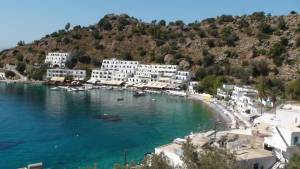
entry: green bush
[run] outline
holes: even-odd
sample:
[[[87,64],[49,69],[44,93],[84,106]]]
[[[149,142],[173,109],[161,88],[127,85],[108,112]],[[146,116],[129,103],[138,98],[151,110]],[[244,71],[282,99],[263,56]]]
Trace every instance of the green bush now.
[[[300,47],[300,35],[298,35],[295,40],[295,45],[298,47]]]
[[[101,19],[98,23],[99,26],[105,30],[110,31],[112,28],[112,26],[108,19],[105,17]]]
[[[271,48],[269,52],[269,57],[270,55],[273,59],[273,57],[282,55],[286,50],[284,46],[280,43],[275,43]]]
[[[19,62],[16,67],[16,70],[22,74],[23,74],[26,69],[26,64],[23,62]]]
[[[41,67],[39,68],[33,68],[29,69],[27,75],[28,73],[28,77],[29,79],[38,80],[43,80],[44,76],[45,75],[47,70],[46,67]]]
[[[284,30],[288,29],[286,22],[285,22],[283,17],[279,17],[278,20],[278,28],[282,30]]]
[[[95,39],[100,40],[98,39],[102,39],[102,37],[98,31],[96,30],[95,29],[92,33],[92,35]]]
[[[265,22],[261,22],[258,26],[258,29],[261,33],[266,34],[272,34],[274,30],[272,29],[270,25]]]
[[[218,88],[225,82],[226,82],[225,78],[221,76],[210,75],[205,77],[204,77],[200,82],[196,89],[199,93],[206,93],[210,94],[215,95],[217,91],[217,87]]]
[[[201,64],[205,67],[207,67],[213,64],[214,64],[215,59],[214,56],[209,53],[208,54],[204,54],[201,62],[203,63]]]
[[[72,34],[72,38],[77,39],[81,39],[81,34],[77,32],[76,32]]]
[[[295,80],[293,80],[287,84],[286,91],[287,96],[291,99],[293,99],[300,100],[300,80],[299,78]]]
[[[235,46],[235,41],[239,40],[239,39],[235,32],[232,31],[234,30],[230,27],[226,27],[222,29],[220,33],[222,40],[229,46]]]
[[[214,39],[208,39],[206,42],[207,46],[211,48],[215,47],[215,44]]]
[[[254,13],[250,15],[250,17],[252,20],[261,21],[265,19],[265,17],[266,17],[264,12],[254,12]]]
[[[252,76],[256,77],[259,76],[266,76],[268,75],[270,70],[268,66],[268,63],[266,61],[262,60],[258,61],[252,61],[250,65],[249,66],[249,67],[251,71]]]
[[[25,44],[25,42],[21,40],[16,44],[19,46],[24,46]]]
[[[127,52],[123,52],[120,56],[122,60],[133,60],[132,55],[131,57],[131,53]]]
[[[196,80],[201,80],[202,79],[207,75],[206,70],[205,68],[201,67],[199,67],[196,72],[195,75]]]
[[[249,25],[248,20],[247,22],[245,18],[240,18],[242,19],[238,20],[237,24],[238,24],[239,29],[246,28],[250,26],[250,23]]]
[[[18,53],[16,56],[17,60],[20,62],[22,62],[24,57],[21,53]]]
[[[222,16],[218,17],[218,21],[221,25],[222,24],[225,22],[233,22],[234,20],[233,16],[231,15],[220,15]]]
[[[16,74],[14,72],[10,71],[6,71],[5,73],[5,77],[10,78],[16,77],[15,76]]]

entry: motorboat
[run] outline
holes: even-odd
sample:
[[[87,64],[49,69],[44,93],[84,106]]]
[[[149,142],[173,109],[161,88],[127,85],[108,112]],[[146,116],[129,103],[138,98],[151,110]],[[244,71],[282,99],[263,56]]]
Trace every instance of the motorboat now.
[[[123,98],[117,98],[117,101],[123,101],[125,99]]]
[[[145,94],[145,92],[140,90],[136,91],[135,91],[133,95],[133,96],[137,97],[146,95]]]

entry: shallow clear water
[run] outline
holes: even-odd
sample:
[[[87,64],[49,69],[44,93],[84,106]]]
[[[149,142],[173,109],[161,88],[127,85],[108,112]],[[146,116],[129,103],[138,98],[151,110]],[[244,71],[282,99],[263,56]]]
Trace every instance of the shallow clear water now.
[[[124,91],[95,90],[84,92],[72,93],[61,90],[57,91],[51,91],[49,87],[40,85],[6,84],[0,82],[0,169],[13,169],[18,167],[25,166],[30,163],[43,162],[46,167],[58,169],[63,168],[67,169],[90,166],[96,163],[98,167],[105,168],[112,168],[114,163],[124,163],[124,151],[127,151],[129,161],[134,160],[136,161],[141,160],[146,152],[152,152],[156,146],[168,143],[175,138],[184,136],[193,131],[202,130],[205,128],[212,128],[214,120],[212,114],[208,113],[198,102],[189,100],[183,98],[154,94],[136,98],[132,96],[132,92]],[[95,115],[103,113],[117,115],[121,116],[121,121],[116,122],[106,121],[102,119],[96,119]],[[118,97],[123,97],[124,101],[117,101]]]

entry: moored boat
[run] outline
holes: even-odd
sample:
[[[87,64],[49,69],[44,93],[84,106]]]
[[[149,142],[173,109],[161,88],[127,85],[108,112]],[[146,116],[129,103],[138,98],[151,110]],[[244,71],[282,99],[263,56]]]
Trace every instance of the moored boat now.
[[[133,95],[133,96],[137,97],[146,95],[145,94],[145,92],[140,90],[136,91],[135,91]]]

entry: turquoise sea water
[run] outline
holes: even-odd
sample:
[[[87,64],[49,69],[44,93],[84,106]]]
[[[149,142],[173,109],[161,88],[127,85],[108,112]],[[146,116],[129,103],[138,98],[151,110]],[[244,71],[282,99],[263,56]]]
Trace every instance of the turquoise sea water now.
[[[64,168],[69,169],[81,167],[92,166],[95,162],[99,168],[112,168],[114,163],[124,163],[124,152],[126,149],[128,156],[128,160],[141,160],[146,152],[152,152],[156,146],[168,143],[175,138],[184,136],[192,131],[196,131],[212,127],[214,121],[213,116],[209,113],[197,102],[178,97],[154,94],[136,98],[132,96],[132,92],[126,91],[95,90],[84,92],[72,93],[61,90],[57,91],[51,91],[49,87],[40,85],[8,84],[0,83],[0,169],[14,169],[31,163],[42,162],[47,168],[58,169]],[[95,114],[109,114],[121,116],[121,121],[113,122],[95,118]],[[125,101],[117,101],[118,97],[123,97]]]

